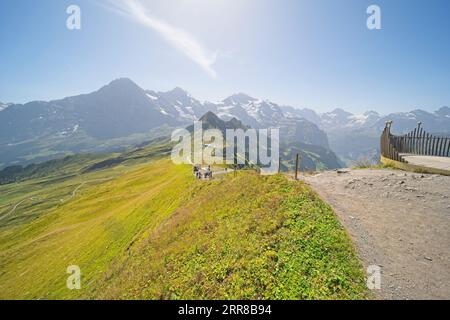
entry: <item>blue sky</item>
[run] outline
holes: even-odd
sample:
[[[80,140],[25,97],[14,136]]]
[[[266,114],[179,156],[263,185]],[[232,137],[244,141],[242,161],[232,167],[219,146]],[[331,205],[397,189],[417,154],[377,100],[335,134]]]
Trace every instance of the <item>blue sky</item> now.
[[[0,101],[21,103],[33,100],[49,100],[93,91],[119,77],[129,77],[145,89],[164,91],[180,86],[199,99],[215,101],[237,92],[244,92],[253,96],[296,107],[307,107],[323,112],[339,107],[355,112],[374,110],[384,113],[420,108],[432,111],[450,103],[450,0],[417,1],[397,0],[384,1],[376,0],[207,0],[142,0],[140,5],[131,6],[124,0],[1,0],[0,8]],[[76,3],[81,9],[82,30],[71,31],[66,28],[66,7]],[[380,5],[382,15],[382,30],[368,30],[366,26],[367,7],[372,4]]]

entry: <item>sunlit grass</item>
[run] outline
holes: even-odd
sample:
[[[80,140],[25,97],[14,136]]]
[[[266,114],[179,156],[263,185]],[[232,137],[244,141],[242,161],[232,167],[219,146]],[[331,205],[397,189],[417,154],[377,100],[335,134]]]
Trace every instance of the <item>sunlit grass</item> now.
[[[125,263],[121,261],[112,266],[98,288],[89,297],[97,297],[119,299],[358,299],[366,297],[364,276],[350,240],[330,208],[325,204],[306,186],[297,182],[291,182],[281,176],[263,177],[247,172],[239,174],[237,179],[229,178],[223,181],[215,181],[197,185],[190,200],[154,230],[150,231],[147,238],[131,252]]]
[[[76,298],[173,299],[311,299],[315,298],[338,299],[365,298],[364,276],[350,240],[330,208],[325,204],[304,184],[288,180],[282,176],[262,177],[251,171],[239,173],[235,179],[233,174],[211,181],[198,181],[193,178],[191,166],[176,166],[164,159],[129,166],[125,165],[57,180],[51,178],[32,180],[0,187],[0,214],[8,212],[13,204],[23,199],[34,197],[38,199],[23,203],[12,216],[0,222],[0,298],[25,299],[72,299]],[[71,265],[79,265],[82,273],[82,290],[69,291],[66,287],[66,268]],[[71,197],[73,190],[87,181],[93,181],[84,185]]]
[[[137,169],[105,183],[93,185],[86,185],[71,201],[40,209],[49,211],[30,223],[0,228],[0,298],[75,298],[84,291],[69,291],[66,287],[66,268],[70,265],[79,265],[82,271],[84,288],[88,289],[96,278],[100,277],[110,262],[119,254],[123,254],[133,241],[139,238],[140,233],[152,225],[156,225],[176,208],[179,202],[179,193],[189,188],[188,184],[192,179],[185,167],[174,167],[166,160]],[[97,177],[113,175],[112,169],[93,175]],[[72,186],[80,184],[81,177]],[[46,195],[41,192],[40,196],[45,199]],[[65,195],[71,194],[66,189]],[[52,187],[48,191],[55,191]]]

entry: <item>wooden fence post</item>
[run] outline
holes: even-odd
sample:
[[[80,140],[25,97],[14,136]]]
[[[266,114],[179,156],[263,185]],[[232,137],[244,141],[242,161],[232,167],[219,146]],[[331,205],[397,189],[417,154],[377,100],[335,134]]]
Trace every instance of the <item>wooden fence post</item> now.
[[[278,168],[278,174],[281,174],[281,157],[279,157]]]
[[[299,160],[299,155],[297,152],[296,159],[296,163],[295,176],[295,180],[298,180],[298,176]]]

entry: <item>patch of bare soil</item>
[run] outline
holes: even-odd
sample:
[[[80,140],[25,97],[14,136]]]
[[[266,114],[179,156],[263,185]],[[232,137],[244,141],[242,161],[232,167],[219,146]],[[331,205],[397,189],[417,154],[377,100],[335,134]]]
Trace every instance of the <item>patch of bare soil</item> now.
[[[330,204],[352,237],[365,266],[376,265],[380,266],[382,271],[381,289],[374,292],[381,299],[450,299],[450,177],[435,175],[425,175],[393,170],[348,170],[337,172],[326,172],[318,175],[301,178],[315,189],[323,199]]]

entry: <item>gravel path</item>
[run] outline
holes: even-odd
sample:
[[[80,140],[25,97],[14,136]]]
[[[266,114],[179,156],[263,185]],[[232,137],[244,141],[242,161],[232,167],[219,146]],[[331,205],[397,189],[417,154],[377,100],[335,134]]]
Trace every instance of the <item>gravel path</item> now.
[[[349,170],[341,172],[327,172],[314,176],[301,177],[317,191],[323,199],[331,205],[350,234],[356,245],[361,259],[366,267],[373,265],[381,266],[382,273],[382,288],[374,293],[381,299],[450,299],[450,177],[435,175],[425,175],[393,170]]]

